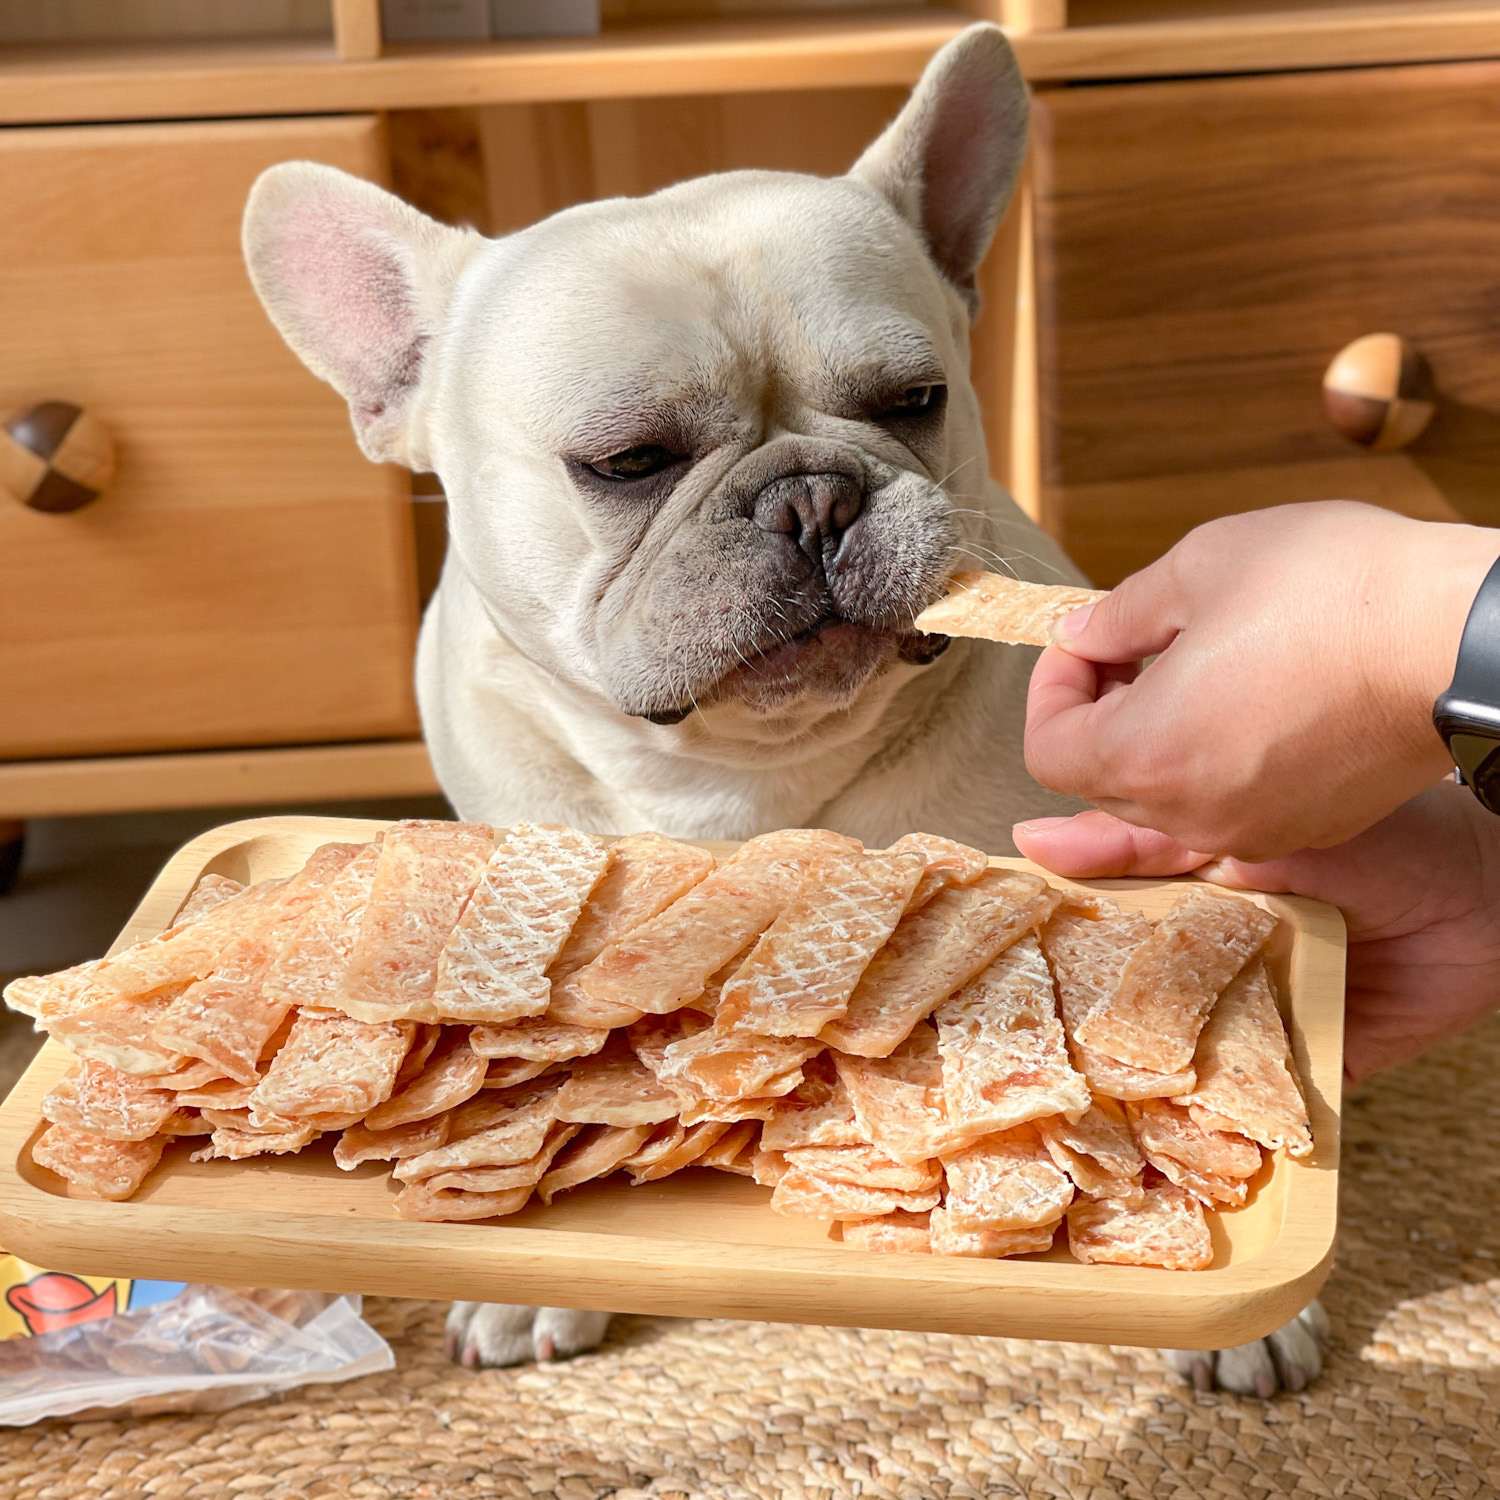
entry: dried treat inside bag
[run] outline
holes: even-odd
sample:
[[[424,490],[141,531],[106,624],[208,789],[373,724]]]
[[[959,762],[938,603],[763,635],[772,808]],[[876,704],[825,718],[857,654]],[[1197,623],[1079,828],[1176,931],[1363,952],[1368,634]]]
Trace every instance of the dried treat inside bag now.
[[[393,1161],[435,1150],[447,1141],[451,1120],[447,1115],[415,1121],[378,1132],[361,1123],[353,1124],[344,1130],[334,1150],[334,1160],[341,1169],[350,1170],[367,1160]]]
[[[449,1027],[424,1069],[401,1089],[366,1112],[363,1123],[372,1130],[384,1130],[443,1114],[474,1096],[484,1086],[488,1062],[473,1051],[466,1027]]]
[[[410,1022],[364,1023],[339,1014],[318,1015],[303,1013],[296,1019],[289,1038],[277,1054],[252,1095],[252,1107],[287,1118],[338,1112],[366,1113],[390,1096],[401,1064],[411,1040],[413,1028]]]
[[[505,1216],[519,1211],[530,1200],[532,1189],[524,1186],[507,1192],[479,1193],[433,1189],[425,1183],[412,1183],[404,1186],[396,1196],[394,1207],[397,1217],[409,1220],[434,1222],[473,1221]]]
[[[1198,1040],[1194,1061],[1196,1084],[1191,1091],[1173,1098],[1203,1124],[1216,1116],[1218,1129],[1236,1130],[1270,1150],[1284,1147],[1292,1157],[1310,1154],[1313,1144],[1305,1103],[1297,1082],[1286,1036],[1265,964],[1257,962],[1248,964],[1221,993]]]
[[[1140,1201],[1145,1160],[1138,1149],[1123,1107],[1116,1101],[1097,1095],[1088,1111],[1075,1122],[1060,1115],[1036,1122],[1039,1133],[1054,1162],[1067,1173],[1079,1190],[1091,1196]]]
[[[601,1050],[609,1039],[610,1030],[558,1023],[544,1016],[525,1019],[502,1026],[477,1025],[469,1032],[469,1045],[474,1052],[485,1058],[507,1058],[549,1062],[559,1062],[594,1054]]]
[[[33,1163],[65,1179],[69,1198],[122,1201],[132,1196],[159,1160],[167,1139],[159,1135],[143,1141],[131,1142],[117,1141],[51,1124],[30,1148]]]
[[[973,979],[1008,945],[1047,919],[1061,898],[1039,876],[993,868],[968,887],[949,887],[937,893],[922,909],[904,918],[866,968],[843,1016],[827,1024],[819,1034],[825,1043],[848,1055],[888,1056],[943,999]]]
[[[537,1082],[481,1096],[460,1106],[447,1117],[450,1129],[446,1144],[398,1162],[392,1174],[400,1180],[415,1181],[444,1172],[491,1166],[512,1166],[533,1159],[543,1148],[555,1121],[557,1086]]]
[[[942,1063],[934,1027],[923,1021],[888,1058],[834,1057],[838,1077],[847,1089],[861,1136],[899,1162],[916,1164],[955,1150],[974,1139],[970,1132],[954,1127],[947,1114]]]
[[[41,1101],[41,1114],[52,1124],[118,1141],[144,1141],[156,1134],[178,1106],[177,1096],[170,1091],[149,1087],[141,1079],[98,1062],[87,1061],[71,1069]]]
[[[551,987],[546,972],[558,955],[591,892],[612,857],[602,841],[570,829],[549,825],[521,824],[502,837],[443,950],[431,1003],[431,1017],[502,1025],[524,1017],[541,1015],[548,1007]]]
[[[1146,1187],[1143,1204],[1130,1205],[1114,1200],[1076,1199],[1067,1212],[1069,1249],[1081,1262],[1162,1267],[1177,1270],[1202,1270],[1213,1264],[1213,1249],[1202,1205],[1172,1183],[1158,1182]]]
[[[803,1066],[803,1078],[796,1088],[776,1101],[762,1132],[762,1143],[768,1150],[784,1150],[799,1146],[835,1146],[857,1144],[867,1139],[857,1123],[851,1098],[830,1056],[825,1053],[810,1058]]]
[[[1087,1110],[1092,1099],[1086,1081],[1072,1066],[1056,1004],[1052,976],[1035,936],[1029,934],[1009,946],[983,972],[934,1011],[948,1116],[954,1124],[982,1136],[1057,1113],[1076,1118]]]
[[[621,1126],[654,1125],[678,1115],[679,1101],[673,1090],[661,1082],[638,1057],[622,1043],[601,1054],[578,1061],[556,1097],[556,1112],[558,1120]]]
[[[908,900],[906,909],[908,913],[918,910],[947,885],[972,885],[989,867],[989,857],[985,852],[940,836],[919,832],[905,835],[891,846],[891,853],[916,852],[924,858],[925,866],[924,873]]]
[[[1246,899],[1207,891],[1187,896],[1157,924],[1149,938],[1128,958],[1116,990],[1082,1020],[1076,1030],[1079,1041],[1123,1062],[1164,1073],[1191,1066],[1199,1034],[1218,995],[1247,960],[1267,941],[1277,919]]]
[[[1196,1078],[1191,1067],[1166,1073],[1133,1067],[1081,1043],[1077,1034],[1078,1026],[1098,1005],[1115,992],[1128,959],[1151,934],[1151,923],[1138,912],[1124,911],[1113,903],[1097,898],[1086,902],[1068,899],[1039,931],[1039,942],[1054,974],[1061,1015],[1074,1063],[1096,1094],[1122,1100],[1169,1096],[1192,1087]]]
[[[1041,1253],[1050,1250],[1061,1218],[1036,1226],[1014,1229],[960,1228],[952,1215],[942,1207],[932,1210],[929,1226],[931,1253],[972,1258],[1001,1258],[1014,1255]]]
[[[856,1220],[880,1217],[901,1210],[918,1213],[933,1209],[941,1198],[940,1188],[913,1192],[868,1187],[860,1184],[841,1182],[788,1168],[774,1186],[771,1202],[772,1211],[788,1216],[835,1220]]]
[[[938,1190],[943,1186],[943,1170],[937,1159],[915,1164],[900,1164],[870,1144],[844,1146],[808,1146],[792,1148],[781,1153],[787,1169],[831,1181],[852,1183],[878,1189],[922,1193]]]
[[[1051,626],[1063,616],[1105,597],[1105,592],[1072,586],[1039,584],[988,572],[967,571],[954,574],[948,594],[916,616],[913,629],[926,633],[973,637],[1005,643],[1036,646],[1049,645]]]
[[[1026,1125],[989,1137],[941,1159],[948,1184],[944,1204],[955,1228],[963,1230],[1031,1228],[1058,1220],[1074,1197],[1072,1180],[1053,1162],[1034,1125]]]
[[[475,824],[413,821],[396,824],[384,834],[374,877],[351,954],[337,989],[324,1003],[360,1020],[440,1020],[431,1007],[440,956],[495,848],[489,828]]]
[[[932,1248],[928,1214],[898,1210],[890,1214],[870,1219],[846,1221],[841,1224],[842,1242],[849,1248],[879,1253],[931,1254]]]
[[[572,978],[583,995],[599,1004],[628,1006],[642,1012],[661,1014],[675,1010],[700,996],[709,978],[772,923],[800,884],[809,864],[820,856],[854,842],[819,830],[785,830],[749,840],[729,859],[663,911],[608,947]]]
[[[549,1204],[557,1194],[609,1174],[638,1151],[652,1132],[652,1125],[624,1126],[594,1125],[587,1128],[572,1142],[538,1183],[536,1191],[544,1204]]]
[[[925,860],[916,852],[831,850],[810,867],[800,887],[762,935],[742,965],[724,985],[714,1012],[717,1030],[741,1030],[768,1036],[815,1037],[824,1025],[843,1014],[864,969],[893,932],[925,867]]]

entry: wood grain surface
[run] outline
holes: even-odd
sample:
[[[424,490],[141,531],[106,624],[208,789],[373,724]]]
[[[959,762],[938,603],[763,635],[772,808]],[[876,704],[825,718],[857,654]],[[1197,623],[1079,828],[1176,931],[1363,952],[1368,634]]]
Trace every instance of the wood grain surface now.
[[[866,1254],[829,1242],[824,1226],[771,1213],[768,1188],[696,1168],[640,1189],[607,1179],[490,1225],[398,1222],[384,1163],[340,1173],[325,1145],[291,1157],[193,1164],[175,1147],[138,1196],[124,1205],[69,1200],[57,1179],[30,1161],[41,1097],[70,1062],[63,1048],[49,1043],[0,1112],[0,1243],[37,1264],[93,1274],[321,1288],[392,1295],[451,1296],[642,1312],[915,1329],[1154,1346],[1223,1347],[1261,1336],[1284,1322],[1314,1294],[1331,1266],[1337,1195],[1344,933],[1337,911],[1300,897],[1252,897],[1284,919],[1269,956],[1283,995],[1294,1054],[1305,1083],[1317,1148],[1302,1162],[1278,1154],[1256,1181],[1249,1206],[1235,1214],[1210,1214],[1216,1263],[1203,1273],[1078,1264],[1059,1248],[1043,1257],[990,1261]],[[291,871],[322,841],[368,838],[385,825],[354,820],[276,817],[225,825],[189,843],[169,862],[120,935],[114,949],[163,929],[202,872],[250,880]],[[1172,906],[1184,882],[1104,881],[1085,886],[1154,915]],[[1019,860],[996,860],[1007,868],[1034,868]]]
[[[239,224],[249,186],[264,167],[288,158],[323,160],[368,177],[381,173],[378,125],[369,118],[7,131],[0,141],[0,301],[6,309],[6,338],[0,342],[0,411],[55,398],[82,405],[108,427],[118,448],[118,471],[103,499],[65,516],[0,505],[0,588],[6,625],[0,645],[0,759],[413,735],[417,730],[410,676],[416,618],[407,489],[399,470],[369,464],[356,449],[343,401],[304,369],[282,342],[252,293],[239,250]]]

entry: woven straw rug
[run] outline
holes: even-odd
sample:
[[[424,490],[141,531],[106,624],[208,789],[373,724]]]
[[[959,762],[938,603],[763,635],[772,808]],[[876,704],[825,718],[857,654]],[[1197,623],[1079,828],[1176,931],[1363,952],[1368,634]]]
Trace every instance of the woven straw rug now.
[[[621,1317],[602,1351],[565,1365],[468,1374],[442,1360],[440,1304],[369,1300],[368,1314],[397,1349],[396,1372],[211,1416],[49,1425],[0,1435],[0,1500],[338,1496],[533,1497],[744,1500],[1033,1496],[1072,1500],[1304,1497],[1492,1497],[1500,1494],[1500,1155],[1493,1149],[1500,1119],[1500,1022],[1362,1090],[1347,1108],[1341,1257],[1325,1294],[1338,1342],[1323,1378],[1310,1392],[1269,1402],[1190,1392],[1148,1351],[928,1335]]]

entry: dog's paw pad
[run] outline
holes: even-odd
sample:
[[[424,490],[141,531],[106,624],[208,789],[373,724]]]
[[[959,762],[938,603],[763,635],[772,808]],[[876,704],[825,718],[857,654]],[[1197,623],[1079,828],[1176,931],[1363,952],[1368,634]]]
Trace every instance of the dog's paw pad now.
[[[445,1327],[444,1350],[448,1358],[468,1368],[489,1368],[568,1357],[595,1349],[606,1334],[611,1314],[519,1305],[454,1302],[450,1309]]]
[[[1320,1375],[1330,1336],[1330,1324],[1321,1304],[1314,1301],[1289,1323],[1265,1339],[1218,1351],[1163,1350],[1167,1365],[1200,1391],[1222,1390],[1268,1399],[1281,1391],[1300,1392]]]

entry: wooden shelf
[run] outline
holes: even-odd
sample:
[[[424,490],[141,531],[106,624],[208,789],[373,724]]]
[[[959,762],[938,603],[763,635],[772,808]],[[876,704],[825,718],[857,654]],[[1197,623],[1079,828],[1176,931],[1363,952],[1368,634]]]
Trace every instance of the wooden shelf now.
[[[340,61],[330,43],[303,39],[274,43],[14,47],[0,58],[0,124],[362,111],[468,105],[906,84],[915,80],[931,53],[972,19],[956,9],[922,8],[611,28],[598,37],[396,48],[383,57]],[[1323,8],[1215,4],[1210,14],[1159,12],[1144,0],[1114,6],[1101,1],[1085,7],[1080,19],[1101,22],[1019,35],[1014,41],[1028,76],[1037,82],[1364,65],[1500,55],[1500,4],[1487,0],[1433,0],[1421,5],[1334,4]]]
[[[9,819],[210,806],[277,804],[436,794],[439,790],[423,741],[406,740],[275,748],[0,763],[0,817]]]

